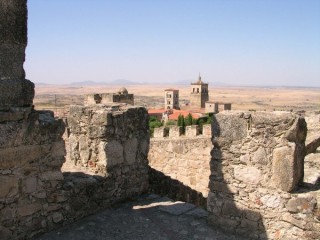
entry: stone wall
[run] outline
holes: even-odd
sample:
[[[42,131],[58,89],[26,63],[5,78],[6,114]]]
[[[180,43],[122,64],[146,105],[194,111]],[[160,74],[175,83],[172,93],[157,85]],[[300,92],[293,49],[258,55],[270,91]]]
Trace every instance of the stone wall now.
[[[0,239],[23,239],[31,237],[39,232],[50,229],[53,225],[62,220],[66,205],[62,204],[65,200],[65,196],[63,195],[62,184],[63,176],[60,169],[64,160],[65,150],[63,141],[61,137],[64,131],[64,123],[60,120],[54,120],[52,112],[32,112],[23,119],[19,121],[9,121],[0,123],[0,228]]]
[[[303,185],[303,169],[305,149],[305,142],[307,129],[304,119],[292,113],[280,112],[269,113],[265,112],[249,113],[230,112],[214,115],[213,125],[213,141],[214,147],[212,153],[210,185],[207,207],[209,214],[209,223],[248,237],[256,239],[319,239],[320,235],[319,211],[316,206],[319,201],[319,188]]]
[[[211,157],[210,153],[212,149],[211,135],[201,135],[190,137],[173,135],[175,137],[164,137],[152,138],[150,142],[150,148],[148,158],[151,171],[152,190],[161,194],[168,194],[172,197],[189,202],[198,203],[201,205],[204,200],[208,195],[208,190],[210,171],[210,163]],[[172,179],[171,185],[167,180]],[[174,181],[177,180],[180,184]]]
[[[66,144],[62,137],[66,126],[62,120],[55,120],[51,112],[38,112],[32,111],[25,118],[17,121],[0,122],[0,239],[28,239],[36,235],[67,224],[109,206],[114,203],[128,199],[148,191],[148,168],[147,155],[149,144],[149,133],[147,127],[147,111],[143,108],[134,107],[120,109],[120,106],[100,106],[73,106],[70,110],[70,115],[67,119],[68,125],[67,132],[65,132]],[[70,158],[65,159],[66,149]]]

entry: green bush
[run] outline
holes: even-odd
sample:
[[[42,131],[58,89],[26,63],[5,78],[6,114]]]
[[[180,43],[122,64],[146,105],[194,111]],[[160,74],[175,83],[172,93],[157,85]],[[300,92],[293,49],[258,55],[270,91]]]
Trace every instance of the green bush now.
[[[192,125],[193,121],[193,118],[190,112],[185,119],[185,125],[188,126]]]
[[[177,125],[182,127],[182,132],[185,133],[185,125],[186,127],[185,121],[185,117],[184,119],[183,115],[180,114],[178,117],[178,120]]]
[[[162,126],[162,122],[161,122],[154,116],[150,116],[149,121],[149,127],[151,136],[153,136],[154,130],[154,128],[157,128]]]
[[[176,121],[172,120],[168,120],[166,123],[166,126],[169,126],[176,125]]]

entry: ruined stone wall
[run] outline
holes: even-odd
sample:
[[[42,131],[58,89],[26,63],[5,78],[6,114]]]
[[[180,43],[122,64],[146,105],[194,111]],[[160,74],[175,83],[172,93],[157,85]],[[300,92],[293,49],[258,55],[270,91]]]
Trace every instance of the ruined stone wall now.
[[[127,199],[146,191],[148,184],[148,174],[147,155],[149,140],[146,109],[140,108],[131,108],[123,109],[104,106],[73,107],[68,121],[69,125],[65,136],[72,162],[68,159],[67,163],[73,166],[75,171],[65,172],[60,171],[65,160],[66,147],[62,136],[65,131],[65,123],[61,120],[56,120],[51,111],[33,111],[34,85],[31,81],[25,79],[25,73],[23,67],[27,42],[27,0],[0,0],[0,6],[0,183],[0,239],[29,239],[37,235],[73,222],[82,217],[93,213],[113,203]],[[94,171],[84,171],[74,166],[80,166]]]
[[[18,121],[2,121],[0,124],[0,233],[0,239],[23,239],[32,237],[36,233],[52,228],[53,225],[62,220],[66,205],[61,204],[67,199],[63,196],[62,184],[63,176],[60,169],[64,160],[65,150],[63,141],[61,137],[64,131],[64,123],[60,120],[54,120],[52,112],[35,112],[33,111]]]
[[[147,127],[148,117],[146,109],[141,107],[130,107],[125,104],[119,105],[113,104],[109,105],[99,104],[100,105],[82,106],[71,106],[69,115],[67,119],[68,124],[67,149],[68,154],[66,163],[64,167],[65,170],[74,170],[81,169],[91,174],[95,174],[101,176],[108,176],[111,174],[129,173],[133,176],[126,175],[127,181],[124,191],[130,191],[140,193],[147,189],[147,156],[149,144],[149,131]]]
[[[305,151],[306,125],[304,119],[292,113],[278,112],[269,113],[265,112],[255,113],[227,112],[214,115],[213,125],[213,141],[214,147],[212,153],[210,184],[210,190],[207,205],[210,223],[236,233],[244,235],[249,238],[260,239],[319,239],[319,229],[320,229],[318,204],[320,195],[318,187],[303,184],[303,164]]]
[[[210,153],[213,147],[211,140],[211,125],[204,125],[206,135],[196,135],[196,128],[189,129],[189,131],[195,134],[181,135],[179,127],[173,127],[169,128],[169,136],[161,134],[157,134],[156,137],[151,139],[150,144],[150,148],[148,157],[149,163],[151,169],[150,172],[151,190],[160,194],[165,194],[177,199],[194,203],[205,207],[208,194],[208,190],[210,171],[210,163],[211,157]],[[161,133],[163,133],[163,128],[156,129]],[[210,135],[206,133],[210,131]]]
[[[129,104],[134,105],[134,94],[130,94],[126,93],[125,94],[117,93],[103,93],[101,94],[87,94],[85,97],[84,101],[84,105],[101,104],[109,104],[113,102],[116,103],[125,103]]]
[[[71,108],[67,131],[64,136],[67,140],[66,145],[62,137],[65,129],[65,125],[62,120],[55,120],[51,112],[40,112],[32,111],[22,119],[18,121],[8,121],[0,123],[0,239],[28,239],[33,236],[70,223],[82,217],[93,213],[114,203],[128,199],[147,191],[148,187],[148,170],[147,155],[149,143],[149,133],[147,127],[147,111],[143,108],[125,108],[100,106],[91,107],[75,106]],[[70,158],[65,159],[66,149]]]

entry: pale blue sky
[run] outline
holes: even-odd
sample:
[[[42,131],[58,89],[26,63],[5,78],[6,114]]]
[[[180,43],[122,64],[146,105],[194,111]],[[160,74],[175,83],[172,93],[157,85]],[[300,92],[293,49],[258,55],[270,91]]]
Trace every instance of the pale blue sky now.
[[[64,83],[84,81],[106,82],[121,79],[143,82],[158,83],[184,80],[188,83],[196,79],[200,71],[204,81],[238,85],[259,85],[320,86],[320,0],[140,0],[28,0],[28,43],[25,67],[27,78],[37,83]]]

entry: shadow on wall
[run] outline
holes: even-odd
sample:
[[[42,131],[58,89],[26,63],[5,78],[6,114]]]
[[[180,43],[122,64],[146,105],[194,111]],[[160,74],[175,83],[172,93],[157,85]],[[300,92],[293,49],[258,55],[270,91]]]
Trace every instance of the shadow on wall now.
[[[227,124],[231,125],[222,131],[227,131],[222,134],[219,123],[213,114],[212,129],[212,139],[214,147],[211,153],[212,157],[210,164],[211,170],[209,185],[208,207],[209,215],[208,219],[209,223],[226,231],[235,233],[246,237],[249,239],[267,239],[266,231],[264,226],[262,217],[260,213],[248,209],[250,206],[245,207],[246,203],[241,198],[241,192],[231,188],[234,183],[233,174],[235,174],[229,170],[233,169],[227,166],[234,160],[232,155],[225,154],[229,151],[232,141],[240,140],[247,133],[239,132],[231,132],[237,129],[237,122],[233,122],[231,118]],[[245,188],[241,186],[238,186],[244,190]],[[229,139],[226,135],[232,136]]]
[[[207,202],[207,198],[203,196],[203,194],[185,185],[181,182],[168,176],[157,170],[153,168],[149,167],[149,192],[158,194],[163,196],[167,196],[172,199],[186,202],[194,204],[201,207],[206,208]]]
[[[55,119],[51,111],[33,111],[20,121],[8,121],[0,123],[0,239],[29,239],[42,233],[61,227],[87,215],[92,214],[103,208],[107,207],[114,203],[127,200],[148,190],[148,170],[147,153],[148,143],[147,138],[148,134],[146,121],[139,121],[133,117],[133,122],[141,124],[142,128],[132,126],[133,132],[123,132],[122,129],[130,130],[131,115],[124,119],[129,120],[124,122],[123,117],[127,112],[121,114],[117,113],[112,120],[114,124],[109,126],[113,130],[117,118],[122,119],[118,124],[122,126],[115,129],[124,136],[121,141],[113,139],[120,134],[115,130],[109,137],[105,138],[103,147],[109,146],[116,142],[122,152],[116,148],[105,156],[110,161],[116,157],[111,154],[123,153],[122,161],[116,162],[110,166],[104,164],[104,171],[108,173],[104,177],[78,172],[62,172],[61,167],[65,162],[66,144],[62,136],[65,130],[64,121]],[[147,119],[147,110],[141,111],[133,109],[132,114],[137,118],[144,115]],[[146,141],[139,142],[132,147],[131,141],[135,136],[139,137],[144,136]],[[89,130],[78,133],[83,137],[88,132],[95,136],[95,130],[88,124]],[[95,142],[89,136],[86,143]],[[138,149],[131,158],[132,149]],[[79,132],[83,130],[75,123]],[[79,142],[75,141],[75,145],[79,148]],[[98,116],[103,118],[105,111]],[[90,148],[84,150],[90,153]],[[104,133],[106,129],[101,127]],[[127,158],[132,159],[127,162]],[[127,150],[124,145],[128,146]]]

